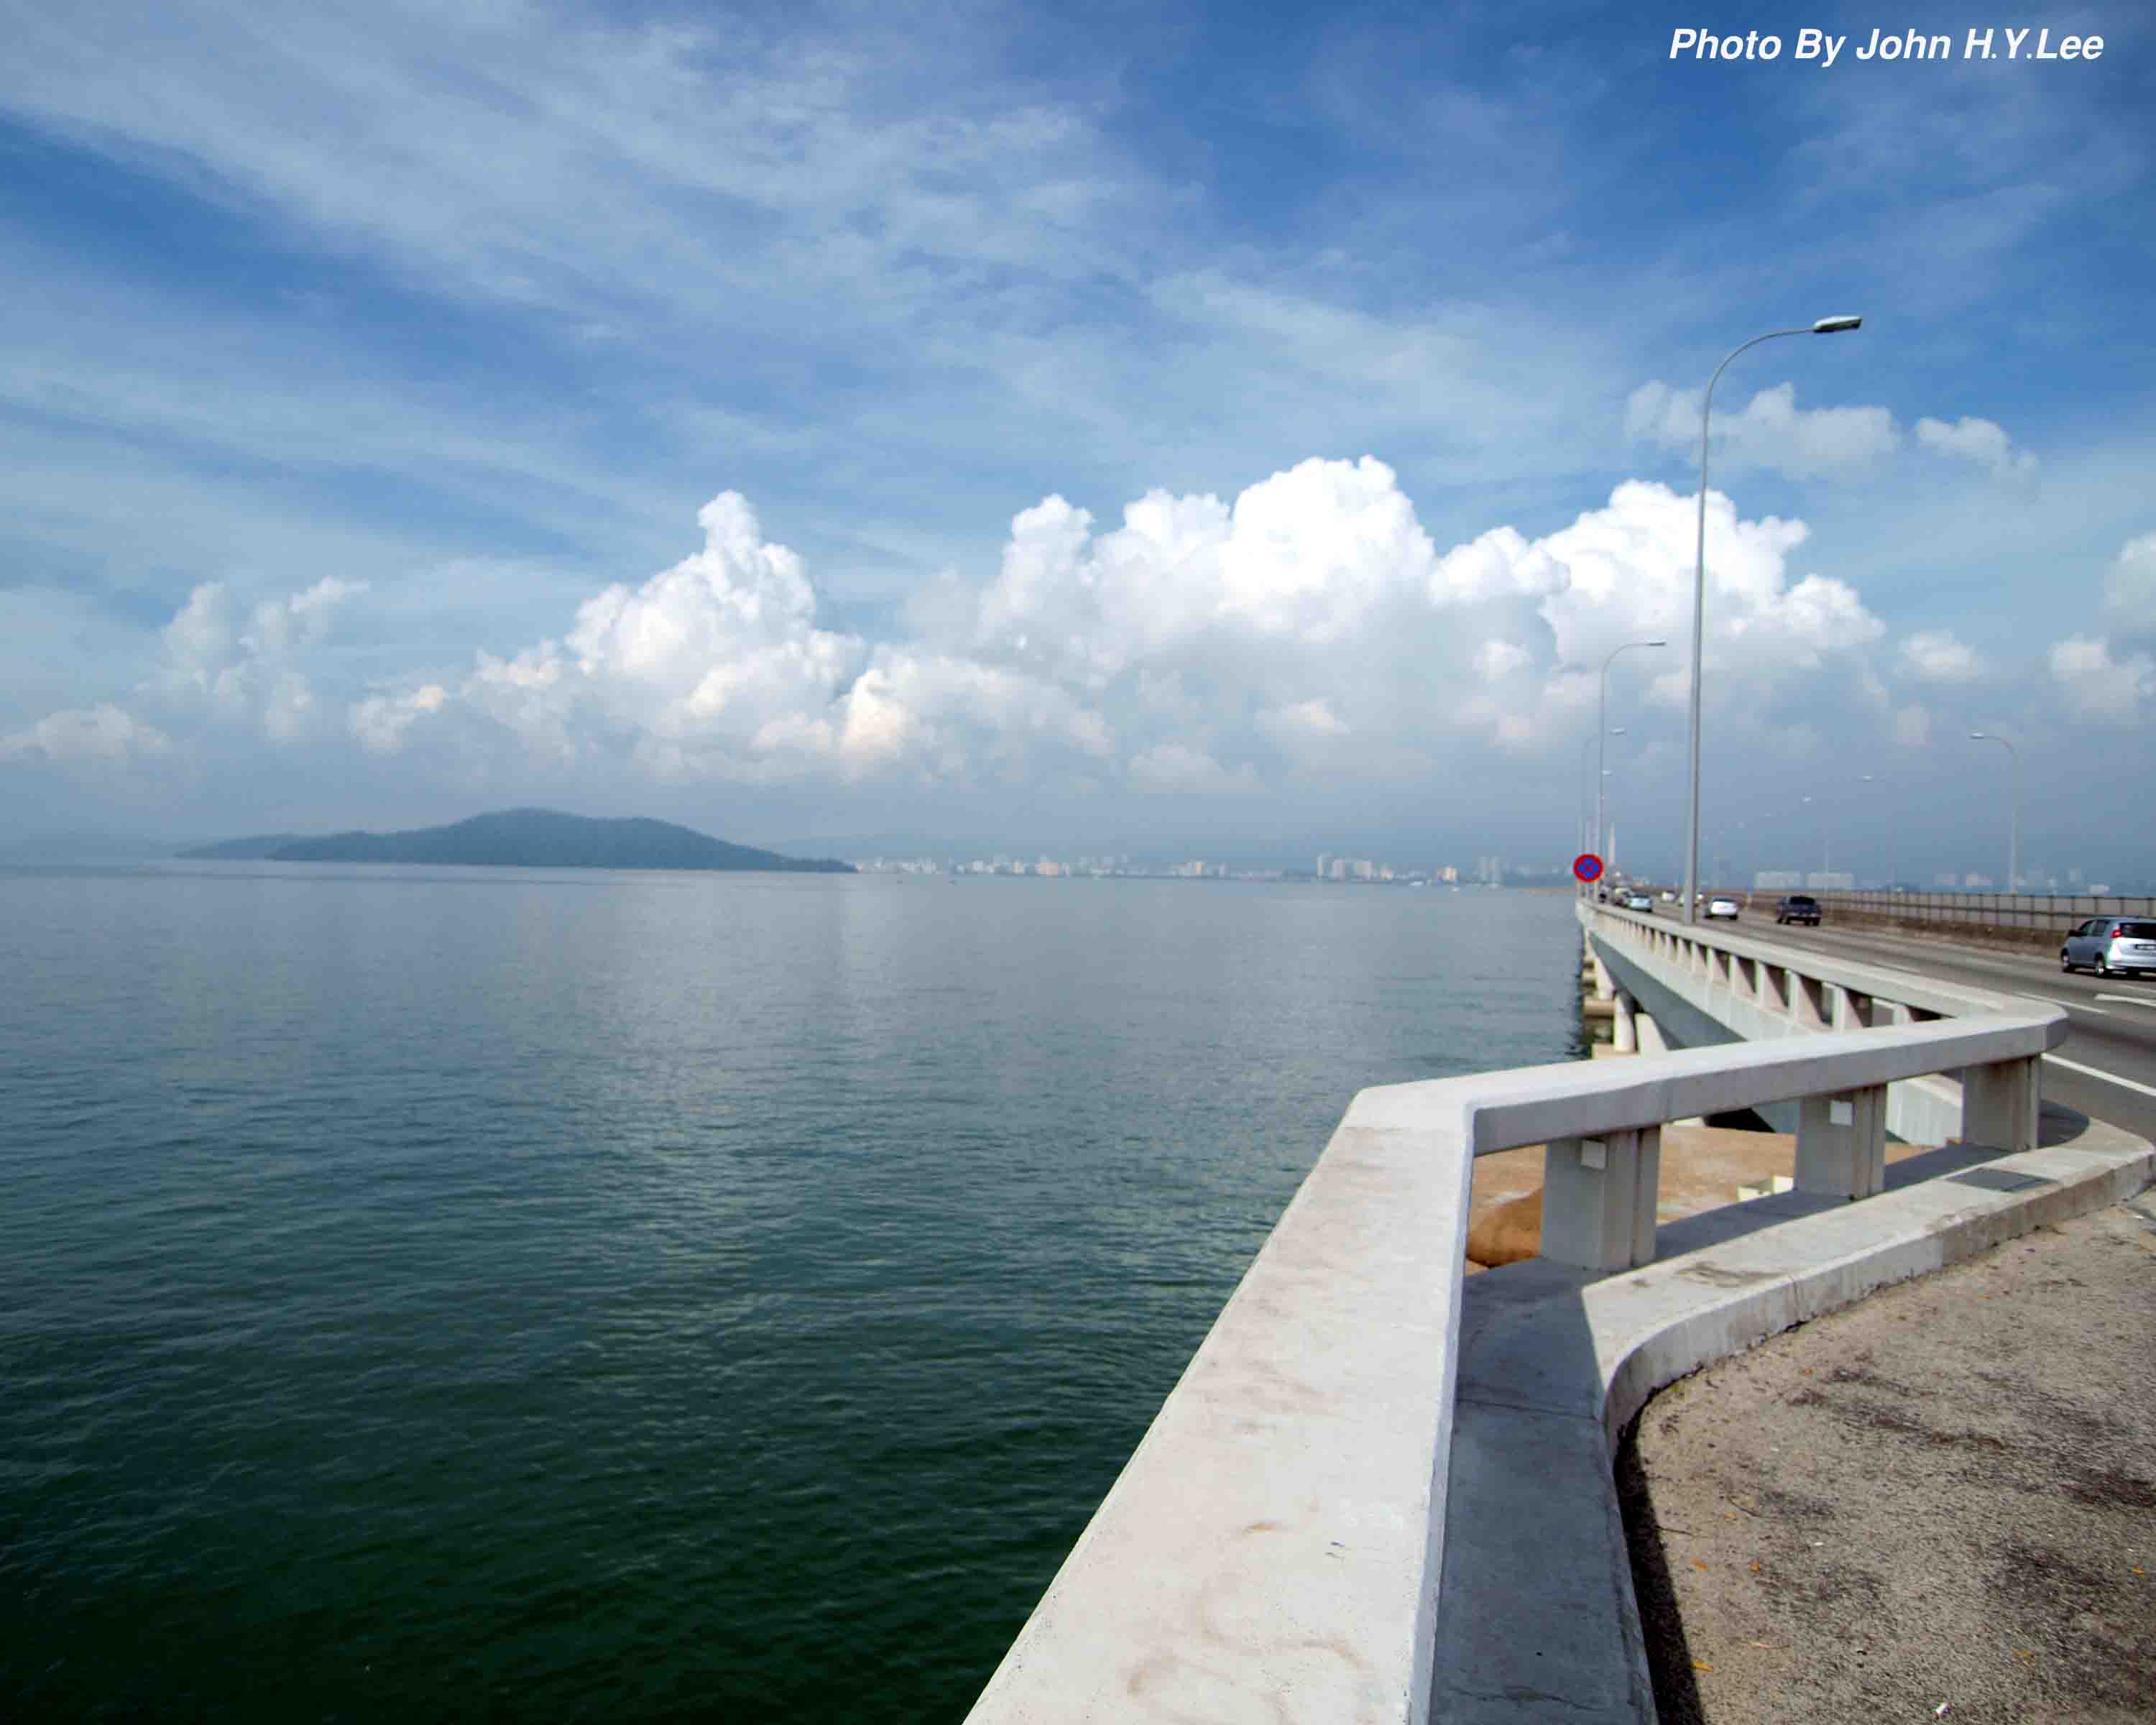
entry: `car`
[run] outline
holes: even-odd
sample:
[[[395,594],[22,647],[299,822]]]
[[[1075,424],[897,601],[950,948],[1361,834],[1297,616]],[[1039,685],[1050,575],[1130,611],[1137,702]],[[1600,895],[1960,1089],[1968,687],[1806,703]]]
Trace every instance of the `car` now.
[[[1816,898],[1809,895],[1792,894],[1782,897],[1778,903],[1775,920],[1778,925],[1790,923],[1807,924],[1816,927],[1821,922],[1821,908]]]
[[[2061,970],[2071,972],[2086,966],[2100,976],[2135,973],[2156,973],[2156,921],[2104,916],[2087,919],[2068,932],[2061,951]]]
[[[1623,908],[1651,914],[1654,907],[1652,895],[1644,891],[1634,891],[1622,895],[1621,904]]]
[[[1738,920],[1740,914],[1739,907],[1735,899],[1724,896],[1717,896],[1709,900],[1704,914],[1708,920],[1720,919]]]

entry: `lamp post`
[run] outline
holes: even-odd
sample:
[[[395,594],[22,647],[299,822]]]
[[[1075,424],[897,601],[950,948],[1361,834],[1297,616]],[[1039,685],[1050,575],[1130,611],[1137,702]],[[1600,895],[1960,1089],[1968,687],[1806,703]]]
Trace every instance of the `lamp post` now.
[[[1588,750],[1591,745],[1596,751],[1597,776],[1591,791],[1583,783],[1582,829],[1584,837],[1583,850],[1601,856],[1600,809],[1601,806],[1601,780],[1607,769],[1601,768],[1601,732],[1599,726],[1596,736],[1583,740],[1582,773],[1584,781],[1588,768]],[[1625,727],[1616,727],[1609,734],[1625,735]],[[1590,819],[1594,822],[1590,836]],[[1608,858],[1604,857],[1606,870]]]
[[[1606,734],[1607,681],[1610,665],[1618,655],[1635,648],[1666,646],[1666,640],[1658,639],[1625,643],[1613,649],[1605,658],[1601,670],[1598,715],[1598,740]],[[1599,773],[1596,785],[1598,796],[1595,815],[1594,839],[1598,850],[1604,842],[1604,783]],[[1598,768],[1602,765],[1601,752],[1598,749]]]
[[[1890,860],[1886,890],[1889,896],[1894,893],[1898,878],[1898,826],[1890,819],[1888,828]],[[1876,774],[1866,773],[1861,776],[1861,782],[1867,784],[1879,783]]]
[[[2007,748],[2012,759],[2009,863],[2005,889],[2010,895],[2017,891],[2018,867],[2018,815],[2019,785],[2018,749],[2008,740],[1995,734],[1973,732],[1969,733],[1970,740],[1994,742]]]
[[[1707,484],[1709,426],[1712,392],[1722,372],[1737,356],[1766,340],[1805,334],[1825,335],[1860,329],[1861,316],[1847,315],[1821,318],[1810,326],[1768,332],[1744,343],[1725,357],[1710,380],[1702,407],[1702,434],[1691,649],[1690,716],[1690,789],[1686,865],[1682,907],[1686,923],[1697,921],[1695,901],[1699,847],[1702,678],[1704,583],[1704,542]]]
[[[1802,804],[1809,806],[1817,800],[1820,801],[1821,832],[1823,846],[1823,860],[1822,876],[1830,873],[1830,833],[1828,814],[1823,799],[1805,796],[1800,799]],[[1826,890],[1824,877],[1821,885],[1823,890]]]

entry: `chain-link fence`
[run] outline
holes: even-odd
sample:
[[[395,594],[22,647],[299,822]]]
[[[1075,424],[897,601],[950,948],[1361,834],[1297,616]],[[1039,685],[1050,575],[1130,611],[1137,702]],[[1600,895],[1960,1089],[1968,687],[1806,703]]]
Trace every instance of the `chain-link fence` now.
[[[2118,895],[2064,895],[1961,891],[1904,892],[1793,889],[1810,891],[1830,913],[1838,910],[1913,922],[2061,933],[2084,919],[2102,916],[2156,916],[2156,897]],[[1776,894],[1754,893],[1754,900],[1772,900]]]

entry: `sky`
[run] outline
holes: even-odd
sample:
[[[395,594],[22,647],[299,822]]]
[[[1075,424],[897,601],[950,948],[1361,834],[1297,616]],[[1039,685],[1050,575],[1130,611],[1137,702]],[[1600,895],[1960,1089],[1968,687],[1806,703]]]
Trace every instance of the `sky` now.
[[[1088,4],[307,6],[80,2],[0,5],[0,839],[66,831],[187,839],[424,824],[519,804],[673,819],[738,842],[1315,860],[1316,851],[1562,868],[1580,845],[1607,655],[1609,669],[1605,782],[1620,865],[1681,867],[1702,393],[1723,356],[1753,336],[1857,312],[1860,332],[1771,340],[1732,362],[1714,393],[1707,501],[1702,865],[2003,876],[2015,819],[2025,871],[2156,882],[2156,351],[2148,285],[2156,274],[2156,23],[2142,7],[2037,8],[2010,20],[1941,8]],[[1858,59],[1875,28],[1948,34],[1946,58]],[[2099,57],[2038,59],[2036,32],[2103,39]],[[1739,58],[1671,48],[1709,13]],[[1803,28],[1850,40],[1799,60]]]

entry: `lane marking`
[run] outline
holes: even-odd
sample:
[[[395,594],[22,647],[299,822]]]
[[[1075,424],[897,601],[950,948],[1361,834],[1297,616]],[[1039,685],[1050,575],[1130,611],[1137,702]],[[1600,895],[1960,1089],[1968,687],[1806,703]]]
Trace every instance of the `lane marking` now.
[[[2061,999],[2056,997],[2035,996],[2035,998],[2067,1008],[2070,1011],[2083,1011],[2097,1015],[2112,1015],[2099,1008],[2086,1005],[2077,1001]],[[2102,999],[2118,998],[2106,995],[2097,995],[2097,999]]]
[[[2097,999],[2133,1004],[2147,1008],[2156,1009],[2156,997],[2113,994],[2099,993],[2094,998]]]
[[[2156,1087],[2147,1085],[2048,1053],[2041,1057],[2063,1068],[2156,1097]]]

